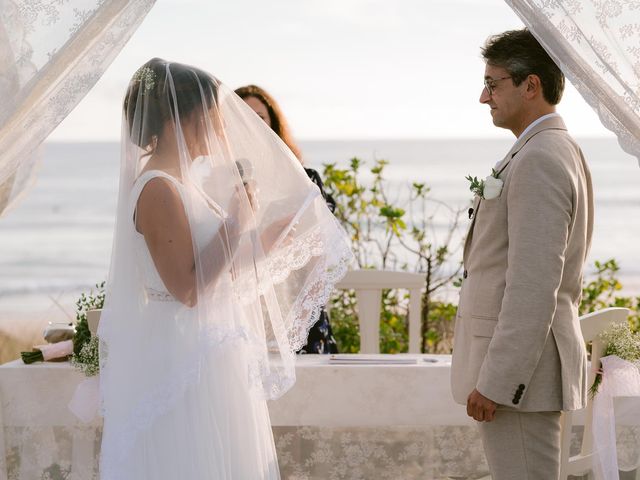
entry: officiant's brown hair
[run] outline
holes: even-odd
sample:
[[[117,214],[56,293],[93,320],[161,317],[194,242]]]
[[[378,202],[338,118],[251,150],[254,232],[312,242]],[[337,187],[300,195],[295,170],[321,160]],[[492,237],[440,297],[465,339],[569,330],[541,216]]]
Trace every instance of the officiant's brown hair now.
[[[278,104],[270,94],[262,88],[256,85],[247,85],[236,89],[235,92],[243,100],[249,97],[253,97],[260,101],[266,108],[268,112],[271,125],[271,128],[290,149],[302,164],[303,162],[300,150],[296,144],[283,114]]]
[[[199,109],[211,108],[217,99],[217,81],[208,73],[195,67],[179,63],[169,62],[160,58],[153,58],[140,67],[131,80],[124,101],[123,108],[129,131],[131,141],[152,154],[158,139],[167,121],[176,121],[176,111],[179,118],[184,119]],[[171,76],[171,86],[166,82],[169,75]],[[144,121],[139,120],[144,114]]]
[[[529,75],[534,74],[540,78],[544,98],[550,105],[557,105],[560,101],[564,90],[565,78],[560,69],[528,29],[524,28],[519,30],[512,30],[489,37],[482,49],[482,56],[488,64],[504,68],[508,71],[515,86],[520,85]]]

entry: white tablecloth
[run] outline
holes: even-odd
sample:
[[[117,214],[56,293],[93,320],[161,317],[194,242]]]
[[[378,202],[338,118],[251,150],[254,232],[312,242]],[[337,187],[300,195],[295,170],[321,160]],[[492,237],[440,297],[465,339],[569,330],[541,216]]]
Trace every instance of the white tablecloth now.
[[[296,367],[297,380],[294,388],[277,401],[270,403],[271,422],[275,426],[299,426],[303,425],[335,427],[433,426],[472,426],[472,420],[467,417],[465,408],[453,402],[450,386],[451,355],[401,355],[405,358],[417,358],[417,364],[381,365],[332,365],[326,355],[300,355]]]
[[[414,365],[331,365],[326,356],[304,355],[299,357],[296,369],[297,379],[295,387],[276,402],[271,402],[269,406],[280,466],[284,478],[292,480],[313,479],[410,479],[479,478],[489,474],[479,437],[472,420],[467,417],[465,408],[453,402],[450,387],[451,356],[445,355],[406,355],[419,361]]]
[[[488,471],[476,429],[463,408],[453,402],[449,385],[450,356],[420,355],[416,365],[331,365],[327,356],[301,355],[295,370],[298,378],[294,389],[269,406],[282,478],[288,480],[332,479],[338,480],[479,478],[487,475]],[[102,421],[98,418],[88,424],[82,423],[66,408],[83,376],[66,363],[52,363],[29,365],[17,361],[0,365],[0,480],[96,480]]]
[[[303,355],[298,358],[296,385],[292,390],[269,406],[282,476],[286,480],[337,479],[409,479],[479,478],[488,474],[477,430],[462,407],[453,402],[449,388],[450,356],[419,356],[417,365],[329,365],[327,356]],[[88,480],[98,478],[97,465],[101,434],[101,419],[85,426],[66,408],[77,386],[85,378],[67,363],[52,363],[28,365],[16,360],[0,367],[0,480]]]
[[[269,406],[283,479],[295,480],[325,478],[345,479],[402,478],[445,478],[449,475],[470,479],[486,475],[487,469],[476,429],[465,414],[464,408],[453,403],[449,388],[450,356],[419,356],[416,365],[330,365],[326,356],[303,355],[298,358],[296,386],[289,392]],[[29,365],[16,361],[0,366],[0,479],[17,480],[53,479],[86,480],[97,478],[97,462],[101,432],[100,418],[88,425],[83,424],[66,408],[77,386],[85,378],[67,363],[52,363]]]

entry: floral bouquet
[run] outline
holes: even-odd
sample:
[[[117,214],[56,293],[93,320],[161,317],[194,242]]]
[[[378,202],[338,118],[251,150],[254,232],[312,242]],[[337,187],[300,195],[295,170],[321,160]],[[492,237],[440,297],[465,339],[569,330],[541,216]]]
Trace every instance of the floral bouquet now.
[[[92,335],[88,325],[87,312],[94,309],[100,309],[104,306],[105,294],[104,288],[105,282],[95,285],[98,290],[95,295],[92,290],[89,295],[83,293],[80,298],[76,303],[77,309],[76,319],[77,318],[76,334],[74,338],[74,350],[71,360],[71,364],[89,377],[99,374],[99,340],[97,335]]]
[[[631,331],[629,324],[627,322],[620,324],[613,324],[598,336],[604,344],[603,357],[610,356],[616,356],[623,360],[630,362],[640,367],[640,335]],[[596,376],[593,384],[590,389],[590,393],[593,397],[597,392],[602,380],[602,374],[600,371]]]
[[[87,296],[84,292],[76,303],[76,322],[75,329],[68,327],[62,333],[60,328],[53,330],[49,336],[45,330],[45,338],[49,343],[45,345],[36,345],[31,352],[22,352],[21,355],[24,363],[29,364],[40,361],[47,361],[64,360],[71,356],[71,363],[88,376],[96,375],[99,371],[98,348],[98,338],[92,335],[88,327],[87,314],[89,310],[102,308],[105,296],[104,288],[105,282],[96,285],[97,293],[91,291]]]

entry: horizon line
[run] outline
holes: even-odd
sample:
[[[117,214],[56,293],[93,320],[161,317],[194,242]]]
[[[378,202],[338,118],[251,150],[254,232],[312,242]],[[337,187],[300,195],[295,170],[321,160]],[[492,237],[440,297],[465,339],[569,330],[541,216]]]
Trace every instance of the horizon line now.
[[[300,143],[317,142],[359,142],[382,141],[445,141],[468,140],[484,140],[491,141],[500,140],[507,141],[511,140],[515,141],[515,137],[507,138],[503,136],[493,135],[489,136],[483,135],[468,135],[466,136],[460,135],[454,136],[431,136],[391,137],[317,137],[297,138],[296,141]],[[122,139],[101,139],[96,138],[92,139],[45,139],[43,143],[71,144],[90,143],[119,143]],[[606,139],[617,140],[616,134],[611,133],[610,135],[602,134],[572,135],[576,139],[583,139],[587,140],[596,139]]]

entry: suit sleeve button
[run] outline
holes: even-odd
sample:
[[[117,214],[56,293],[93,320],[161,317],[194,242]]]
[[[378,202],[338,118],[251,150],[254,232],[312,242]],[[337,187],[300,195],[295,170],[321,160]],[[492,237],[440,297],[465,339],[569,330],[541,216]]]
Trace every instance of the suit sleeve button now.
[[[465,280],[468,276],[468,271],[465,269],[463,273],[463,277]]]

